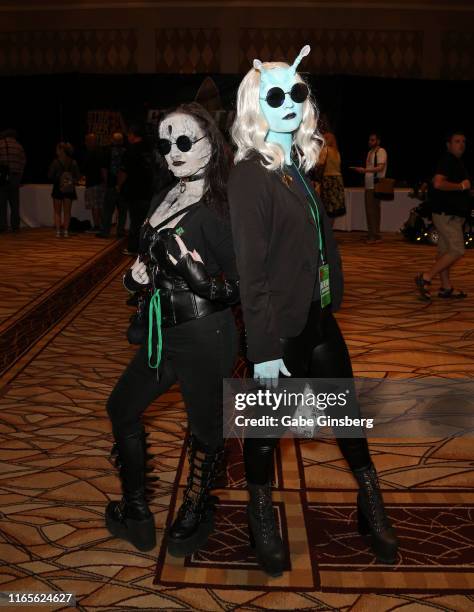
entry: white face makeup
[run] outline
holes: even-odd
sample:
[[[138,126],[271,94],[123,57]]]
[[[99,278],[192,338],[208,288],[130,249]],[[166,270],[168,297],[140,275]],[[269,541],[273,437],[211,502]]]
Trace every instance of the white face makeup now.
[[[175,113],[165,118],[161,123],[159,129],[159,138],[171,142],[171,147],[170,152],[164,155],[169,168],[174,175],[179,178],[184,178],[194,176],[207,166],[211,157],[212,150],[210,142],[208,138],[197,122],[192,116],[181,113]],[[191,147],[188,151],[183,151],[179,148],[187,148],[183,144],[189,146],[189,140],[191,143]]]

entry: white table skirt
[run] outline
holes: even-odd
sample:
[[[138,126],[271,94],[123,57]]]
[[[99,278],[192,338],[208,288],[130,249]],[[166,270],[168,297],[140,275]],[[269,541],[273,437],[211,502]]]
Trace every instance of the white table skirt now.
[[[54,223],[53,201],[51,196],[52,188],[52,184],[25,184],[20,189],[20,217],[23,225],[34,228],[39,227],[52,227]],[[86,210],[85,205],[85,187],[76,186],[77,200],[73,201],[71,215],[81,220],[91,219],[91,211]]]
[[[24,225],[30,227],[51,227],[53,223],[53,205],[51,195],[52,185],[44,184],[27,184],[20,187],[20,216]],[[408,197],[409,189],[396,189],[395,194],[395,200],[390,202],[382,202],[381,223],[381,231],[397,232],[407,219],[412,208],[418,203]],[[366,222],[364,200],[364,190],[360,188],[347,188],[345,192],[347,214],[336,219],[334,225],[334,229],[343,231],[366,230]],[[76,187],[78,199],[72,203],[72,215],[80,220],[91,219],[91,212],[85,209],[84,192],[84,187]]]
[[[408,197],[410,189],[395,189],[395,199],[392,201],[381,201],[381,231],[392,232],[397,232],[403,225],[408,218],[411,209],[417,206],[418,202]],[[354,231],[352,230],[366,231],[367,227],[365,211],[364,188],[350,188],[345,189],[346,209],[346,215],[336,218],[333,229],[345,231]]]

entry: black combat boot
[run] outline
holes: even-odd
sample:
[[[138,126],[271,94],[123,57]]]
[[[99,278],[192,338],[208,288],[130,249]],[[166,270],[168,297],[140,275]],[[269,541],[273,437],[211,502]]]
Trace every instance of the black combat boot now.
[[[123,495],[121,501],[113,501],[108,504],[105,515],[106,525],[110,533],[116,537],[128,541],[136,548],[141,551],[147,551],[153,549],[156,544],[156,539],[154,519],[149,509],[147,499],[149,479],[147,475],[147,459],[150,457],[147,452],[146,436],[144,431],[141,427],[137,432],[124,436],[118,436],[111,454],[116,457],[116,464],[119,468]]]
[[[250,496],[250,501],[247,508],[247,514],[250,543],[251,547],[256,549],[256,554],[257,560],[262,569],[272,577],[281,576],[287,564],[286,556],[281,538],[276,524],[271,494],[271,482],[261,485],[248,483],[248,488]]]
[[[398,546],[398,540],[395,532],[386,514],[375,468],[372,463],[365,468],[354,470],[354,475],[358,482],[360,487],[357,500],[358,514],[358,527],[360,535],[370,535],[371,547],[379,562],[384,563],[391,564],[395,562],[397,556]]]
[[[223,448],[210,449],[198,441],[196,437],[191,435],[188,441],[189,473],[183,497],[183,502],[178,511],[177,516],[168,533],[168,551],[172,556],[181,557],[192,554],[204,545],[207,541],[214,528],[214,516],[215,508],[218,498],[210,494],[216,480],[222,469]]]

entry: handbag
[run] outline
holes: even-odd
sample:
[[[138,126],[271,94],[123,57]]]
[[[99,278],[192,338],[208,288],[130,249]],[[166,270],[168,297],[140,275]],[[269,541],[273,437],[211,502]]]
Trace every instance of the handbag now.
[[[393,201],[395,196],[394,197],[394,193],[395,179],[390,178],[386,177],[380,178],[374,177],[374,194],[375,198],[380,200],[387,201]],[[374,166],[377,167],[377,153],[375,153],[374,160]]]
[[[394,193],[395,179],[387,178],[381,178],[375,183],[374,188],[374,195],[376,199],[387,201],[394,201]]]

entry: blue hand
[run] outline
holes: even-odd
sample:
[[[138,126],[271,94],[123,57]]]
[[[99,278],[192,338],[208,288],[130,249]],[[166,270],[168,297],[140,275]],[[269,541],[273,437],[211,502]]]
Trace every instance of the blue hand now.
[[[279,359],[254,364],[254,379],[259,381],[260,383],[268,388],[272,387],[276,388],[278,384],[278,380],[280,372],[286,376],[291,376],[291,373],[287,369],[283,361],[280,357]]]

